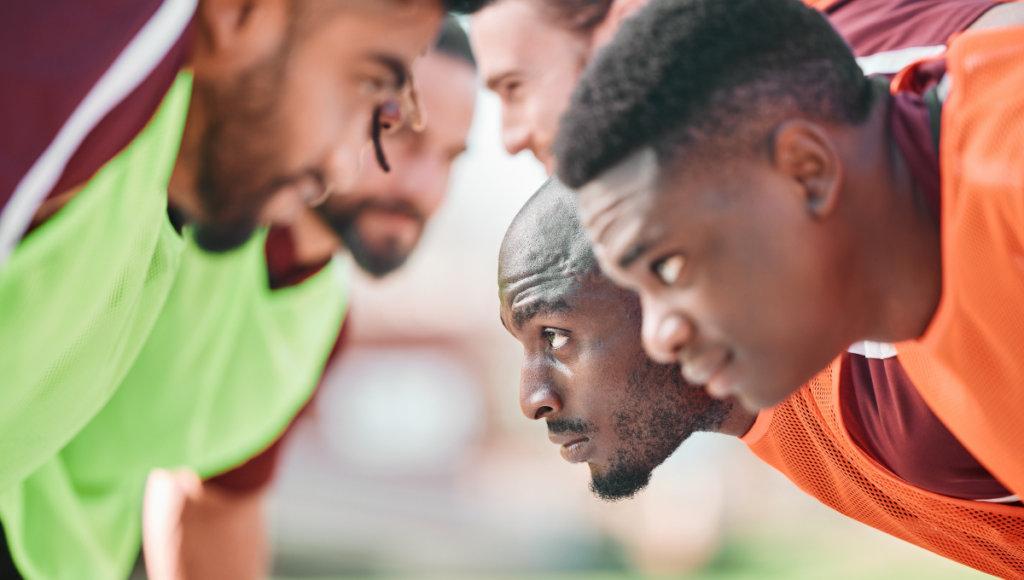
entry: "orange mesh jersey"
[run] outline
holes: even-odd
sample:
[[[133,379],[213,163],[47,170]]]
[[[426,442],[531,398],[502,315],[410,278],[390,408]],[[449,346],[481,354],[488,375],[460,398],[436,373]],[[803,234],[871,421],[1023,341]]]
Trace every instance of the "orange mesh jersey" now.
[[[842,514],[945,557],[984,572],[1004,578],[1024,579],[1024,508],[948,497],[917,488],[896,477],[868,456],[853,443],[843,423],[839,397],[841,356],[797,392],[772,409],[762,411],[749,433],[742,438],[756,455],[780,471],[804,491]]]
[[[961,443],[1013,493],[1024,497],[1024,26],[967,32],[954,39],[946,56],[950,90],[942,111],[940,151],[942,191],[942,251],[943,285],[940,306],[922,338],[898,344],[899,358],[924,400]]]

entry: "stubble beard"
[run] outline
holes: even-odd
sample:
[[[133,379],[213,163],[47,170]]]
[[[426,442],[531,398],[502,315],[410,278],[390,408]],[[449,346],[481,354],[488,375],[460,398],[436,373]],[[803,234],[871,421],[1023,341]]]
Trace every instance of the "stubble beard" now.
[[[610,502],[632,498],[649,485],[653,470],[660,465],[692,434],[699,431],[712,431],[721,426],[731,410],[731,403],[710,398],[702,387],[691,386],[683,379],[678,365],[658,365],[641,353],[645,362],[632,375],[622,407],[615,414],[614,432],[623,444],[615,450],[615,459],[604,471],[592,470],[590,489],[598,498]]]
[[[243,245],[256,229],[262,207],[268,199],[291,179],[281,171],[281,144],[278,139],[284,131],[280,110],[292,41],[289,36],[275,53],[244,71],[226,87],[196,86],[212,117],[200,142],[196,188],[203,215],[194,225],[194,239],[202,249],[212,252],[225,252]]]

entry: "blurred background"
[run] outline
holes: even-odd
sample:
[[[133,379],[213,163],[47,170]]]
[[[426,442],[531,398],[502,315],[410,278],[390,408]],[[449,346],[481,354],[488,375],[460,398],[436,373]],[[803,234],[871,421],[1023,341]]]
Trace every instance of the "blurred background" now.
[[[504,331],[498,319],[497,253],[506,228],[522,204],[545,179],[543,168],[528,153],[510,158],[500,146],[500,103],[493,95],[481,89],[468,152],[455,165],[449,196],[408,265],[381,282],[356,273],[349,343],[342,363],[334,366],[312,410],[299,421],[287,447],[269,505],[276,578],[436,578],[608,580],[626,578],[754,579],[891,578],[966,579],[988,577],[844,518],[806,496],[731,437],[696,435],[655,473],[651,486],[634,500],[608,505],[589,495],[587,467],[565,463],[546,436],[546,425],[521,416],[517,392],[522,346]]]

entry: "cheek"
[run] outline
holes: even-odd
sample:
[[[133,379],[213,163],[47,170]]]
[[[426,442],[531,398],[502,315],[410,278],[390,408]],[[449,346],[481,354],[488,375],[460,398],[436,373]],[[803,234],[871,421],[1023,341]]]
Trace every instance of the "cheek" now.
[[[290,78],[281,101],[279,111],[282,128],[278,146],[287,153],[286,162],[293,171],[332,162],[336,167],[345,167],[347,175],[359,167],[359,155],[368,138],[373,108],[369,99],[359,97],[354,89],[337,76],[319,72],[312,66],[298,66]],[[341,155],[345,159],[330,159]],[[345,176],[350,180],[355,174]]]

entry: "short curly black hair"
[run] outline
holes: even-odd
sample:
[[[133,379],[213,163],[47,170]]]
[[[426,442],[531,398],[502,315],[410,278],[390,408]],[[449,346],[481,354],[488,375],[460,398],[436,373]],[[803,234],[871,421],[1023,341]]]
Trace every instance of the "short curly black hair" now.
[[[563,116],[555,147],[559,177],[570,187],[579,188],[644,145],[653,146],[661,164],[670,163],[686,145],[726,139],[730,150],[737,150],[736,138],[749,139],[748,145],[763,144],[776,124],[792,114],[816,120],[858,124],[868,117],[873,94],[850,49],[822,15],[797,0],[653,0],[621,28],[615,39],[600,52],[584,73]]]

